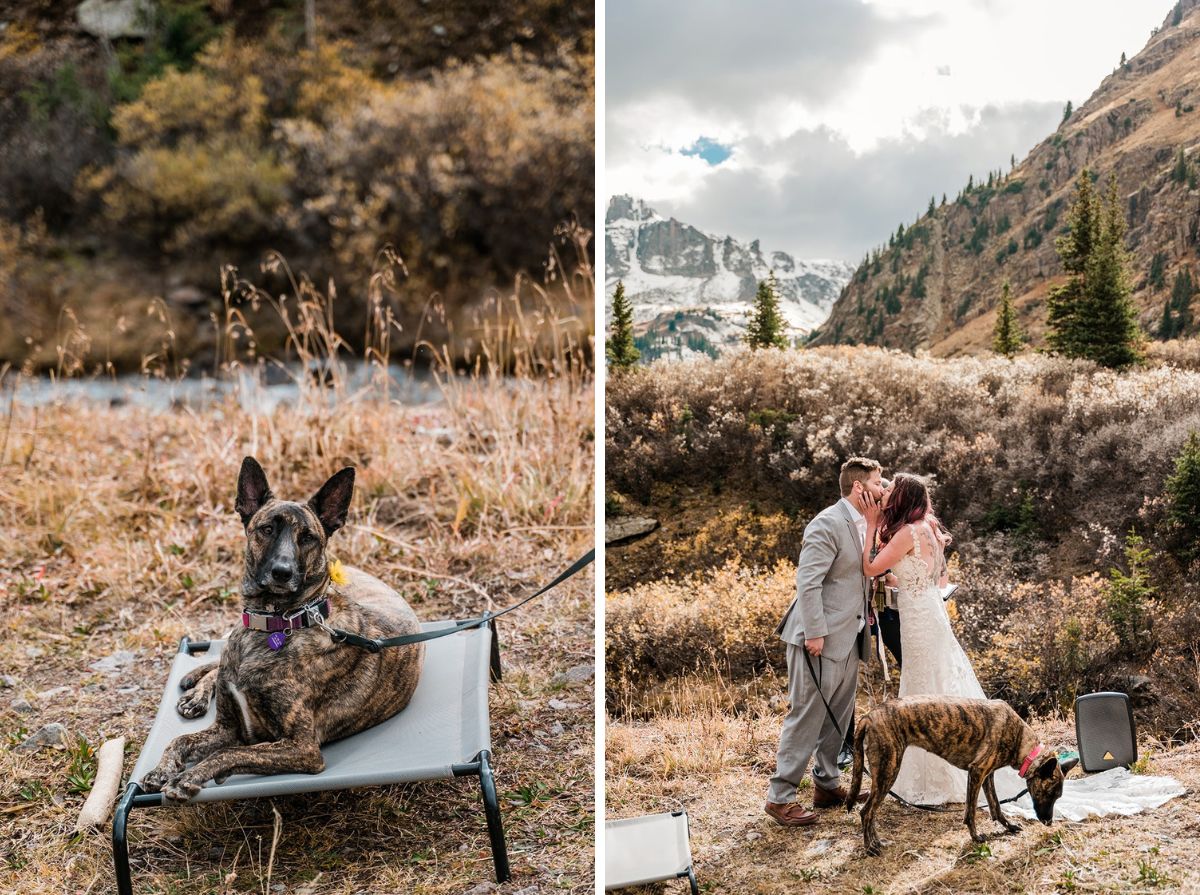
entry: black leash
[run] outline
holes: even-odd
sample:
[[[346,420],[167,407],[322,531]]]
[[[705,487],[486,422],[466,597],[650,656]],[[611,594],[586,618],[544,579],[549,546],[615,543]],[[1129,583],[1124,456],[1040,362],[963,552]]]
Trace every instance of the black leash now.
[[[806,648],[801,647],[804,652],[806,664],[827,713],[828,718],[841,738],[845,742],[845,734],[838,723],[831,708],[822,691],[820,682],[813,667],[810,654]],[[938,813],[947,813],[958,810],[946,806],[924,805],[912,803],[900,796],[893,790],[889,790],[888,794],[907,807],[919,810]],[[865,765],[864,761],[863,772],[866,776],[871,776]]]
[[[845,735],[837,721],[828,702],[824,696],[820,683],[812,664],[810,655],[806,648],[802,647],[804,653],[807,667],[827,713],[828,717],[844,743]],[[899,795],[893,790],[889,790],[888,794],[907,807],[928,812],[947,813],[958,810],[946,806],[914,804]],[[1014,796],[998,801],[998,805],[1002,805],[1014,802],[1029,792],[1027,787]],[[866,776],[871,776],[864,762],[863,772]]]
[[[480,627],[495,619],[519,608],[545,593],[572,576],[594,561],[596,551],[592,548],[552,581],[531,595],[514,604],[494,613],[488,612],[479,617],[456,622],[451,627],[430,631],[379,639],[366,638],[354,633],[323,625],[334,641],[359,647],[376,654],[382,649],[418,643],[454,634],[464,630]]]

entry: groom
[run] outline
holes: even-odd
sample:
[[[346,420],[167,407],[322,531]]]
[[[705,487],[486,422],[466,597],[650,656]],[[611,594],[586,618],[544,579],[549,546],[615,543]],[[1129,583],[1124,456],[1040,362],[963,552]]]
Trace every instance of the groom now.
[[[777,769],[768,786],[765,812],[783,826],[805,826],[817,822],[817,814],[795,803],[796,790],[813,756],[814,809],[844,806],[849,791],[839,782],[838,755],[842,739],[824,707],[827,702],[843,733],[853,715],[859,663],[869,657],[869,580],[862,573],[863,544],[866,533],[865,506],[882,498],[881,467],[875,460],[855,457],[844,462],[839,477],[841,500],[817,514],[805,529],[797,573],[797,594],[776,631],[786,644],[791,708],[783,723],[777,755]]]

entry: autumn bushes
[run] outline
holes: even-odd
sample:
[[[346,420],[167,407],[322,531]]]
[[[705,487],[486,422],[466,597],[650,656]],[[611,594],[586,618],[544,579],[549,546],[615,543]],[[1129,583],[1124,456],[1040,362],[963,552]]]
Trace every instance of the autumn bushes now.
[[[1087,364],[1046,357],[930,359],[879,350],[842,348],[732,355],[712,362],[652,366],[608,382],[606,403],[607,488],[646,501],[656,483],[759,490],[774,494],[779,506],[817,510],[832,498],[840,462],[856,453],[877,458],[888,472],[913,471],[934,477],[935,501],[961,543],[989,530],[1022,528],[1037,540],[1070,533],[1092,547],[1134,525],[1154,525],[1165,519],[1164,483],[1190,431],[1200,429],[1200,373],[1160,367],[1117,374]]]
[[[962,585],[955,625],[987,691],[1032,712],[1068,707],[1075,694],[1108,687],[1124,690],[1141,673],[1200,698],[1200,680],[1185,671],[1200,653],[1195,557],[1200,524],[1189,522],[1200,507],[1200,440],[1188,437],[1200,428],[1200,374],[1164,366],[1117,373],[1045,356],[938,360],[867,348],[743,353],[715,361],[652,365],[609,380],[607,391],[606,462],[610,503],[650,502],[653,514],[670,517],[665,495],[687,493],[721,507],[691,536],[674,540],[656,534],[661,578],[609,593],[606,623],[610,698],[651,686],[654,681],[707,669],[738,680],[782,665],[773,631],[793,592],[797,539],[809,517],[836,497],[836,472],[845,457],[862,454],[880,459],[888,473],[904,470],[935,476],[937,510],[956,536],[952,577]],[[767,547],[746,510],[753,500],[763,507],[752,516],[784,518]]]
[[[497,32],[514,37],[486,54],[459,53],[443,39],[436,53],[419,33],[393,36],[395,46],[422,44],[420,69],[385,63],[362,12],[329,4],[321,14],[351,31],[366,28],[358,43],[320,43],[308,50],[283,10],[270,22],[221,21],[196,4],[168,2],[161,12],[168,20],[144,42],[119,42],[113,60],[66,57],[56,46],[0,40],[0,114],[11,126],[0,137],[0,219],[20,229],[44,225],[50,240],[44,254],[28,251],[0,296],[0,306],[12,307],[24,295],[52,295],[42,321],[24,334],[52,347],[53,327],[64,306],[85,304],[98,289],[83,273],[51,287],[40,263],[48,252],[68,260],[67,271],[92,270],[121,281],[125,294],[167,295],[180,285],[201,287],[216,310],[220,267],[229,263],[273,293],[292,291],[289,282],[256,270],[267,251],[277,252],[323,288],[331,280],[340,286],[339,327],[352,335],[366,327],[366,299],[373,274],[388,267],[387,300],[403,329],[398,344],[460,339],[487,301],[514,295],[528,307],[572,303],[560,287],[581,265],[577,244],[590,227],[594,200],[594,71],[588,16],[562,15],[573,30],[525,37],[508,10],[492,14]],[[522,5],[552,17],[557,0],[530,0]],[[445,34],[435,19],[453,10],[427,11],[426,33]],[[577,218],[583,229],[567,232],[562,227]],[[20,360],[5,343],[0,356]]]

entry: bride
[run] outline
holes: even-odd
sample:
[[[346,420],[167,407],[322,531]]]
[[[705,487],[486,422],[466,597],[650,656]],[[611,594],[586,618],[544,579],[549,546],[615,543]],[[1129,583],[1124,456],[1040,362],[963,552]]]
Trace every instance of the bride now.
[[[901,621],[901,652],[903,659],[898,696],[935,695],[985,698],[971,665],[954,634],[940,590],[949,578],[943,551],[950,539],[934,517],[926,481],[915,475],[898,473],[880,503],[868,503],[865,512],[868,530],[864,543],[863,565],[866,576],[882,576],[890,569],[898,584],[898,608]],[[892,791],[911,803],[924,806],[963,801],[967,787],[967,772],[918,747],[908,747]],[[996,791],[1002,801],[1016,795],[1024,789],[1018,773],[1010,767],[995,772]],[[881,547],[872,560],[871,549],[877,534]]]

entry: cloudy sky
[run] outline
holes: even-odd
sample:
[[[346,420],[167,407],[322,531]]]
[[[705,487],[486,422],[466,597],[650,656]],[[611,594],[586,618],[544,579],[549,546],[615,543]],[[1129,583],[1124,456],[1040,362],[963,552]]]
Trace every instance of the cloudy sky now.
[[[710,232],[762,239],[764,249],[789,251],[803,257],[855,260],[924,210],[931,195],[955,195],[968,179],[1018,160],[1057,127],[1068,99],[1079,107],[1121,58],[1138,52],[1172,7],[1172,0],[628,0],[609,0],[606,4],[606,192],[640,196],[659,210]]]

